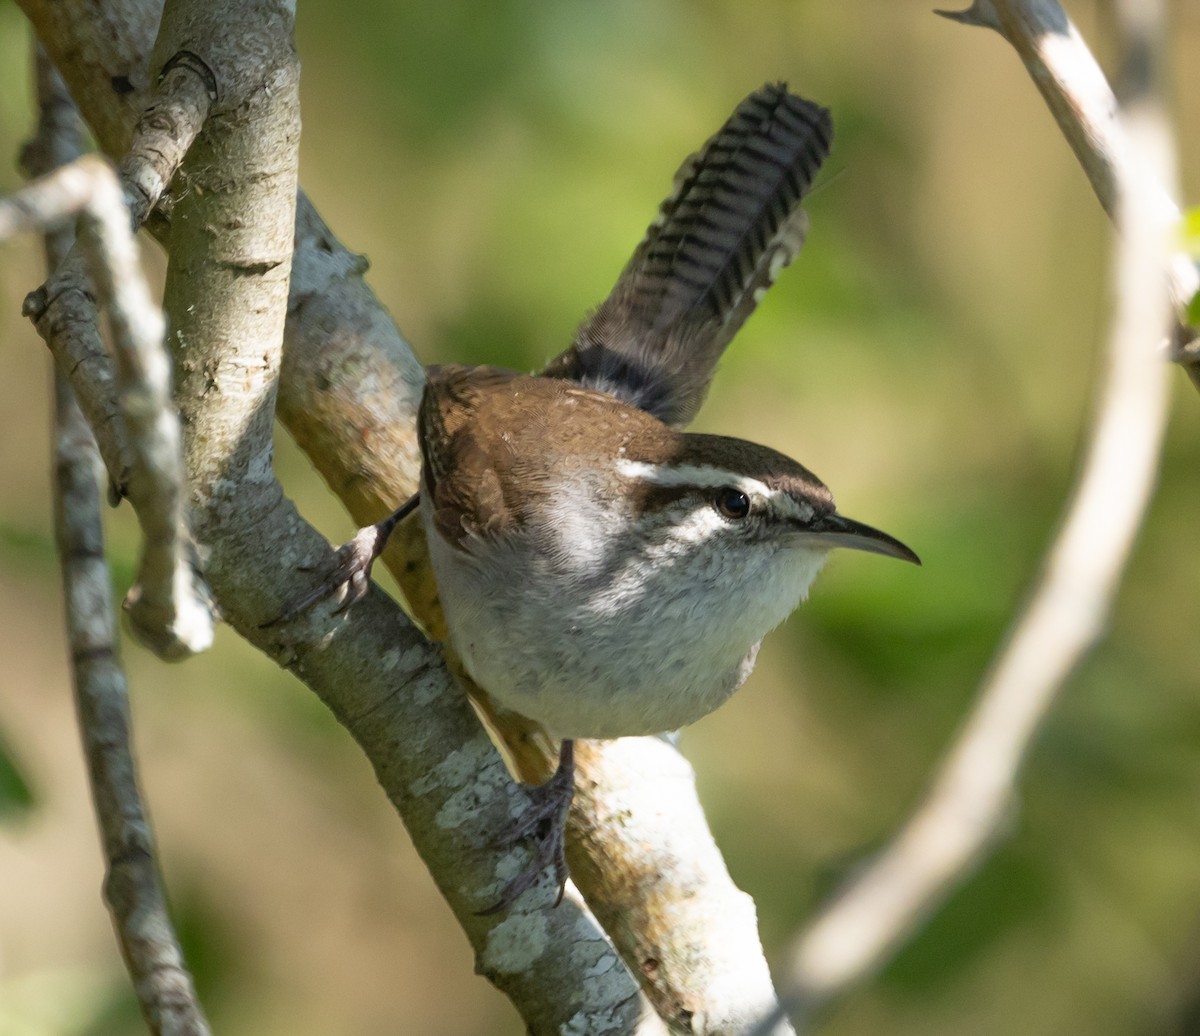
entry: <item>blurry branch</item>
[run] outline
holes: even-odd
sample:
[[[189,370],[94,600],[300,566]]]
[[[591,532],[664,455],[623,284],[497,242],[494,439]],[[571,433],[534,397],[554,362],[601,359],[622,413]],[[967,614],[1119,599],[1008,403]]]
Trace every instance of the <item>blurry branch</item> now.
[[[118,174],[133,231],[139,229],[159,203],[200,130],[217,95],[214,74],[200,58],[188,51],[180,51],[171,57],[157,77],[147,105],[137,123],[129,149],[121,159]],[[64,294],[77,290],[87,296],[87,275],[83,256],[77,247],[52,273],[46,284],[27,296],[24,313],[37,323],[43,320],[48,309]]]
[[[204,121],[216,91],[211,73],[197,57],[184,51],[164,66],[114,182],[111,169],[98,158],[84,158],[79,165],[88,175],[74,186],[81,194],[74,203],[86,212],[77,247],[53,270],[45,285],[26,298],[25,309],[59,361],[59,370],[69,370],[92,424],[119,417],[117,444],[105,456],[115,494],[129,496],[143,530],[144,546],[138,576],[125,601],[133,632],[163,659],[180,660],[211,646],[214,620],[206,589],[197,574],[184,513],[179,423],[171,398],[171,369],[163,341],[165,324],[145,287],[133,234],[160,199]],[[103,348],[89,276],[109,317],[113,346],[112,360]],[[101,403],[97,390],[114,388],[118,405],[115,410]]]
[[[802,1017],[878,968],[915,926],[962,882],[1001,827],[1012,805],[1016,779],[1031,741],[1067,676],[1100,634],[1153,490],[1167,413],[1168,381],[1156,349],[1175,300],[1166,271],[1176,221],[1163,199],[1173,180],[1173,146],[1158,84],[1163,45],[1162,0],[1124,0],[1123,8],[1126,85],[1118,135],[1140,159],[1112,164],[1117,229],[1114,285],[1115,309],[1108,345],[1107,371],[1082,470],[1059,535],[1049,551],[1041,578],[981,689],[979,702],[939,771],[929,795],[891,844],[848,885],[797,940],[791,955],[791,985],[786,1000]]]
[[[127,469],[123,465],[124,489],[136,512],[144,537],[137,580],[126,601],[133,628],[140,640],[165,659],[179,659],[206,649],[212,643],[213,619],[205,588],[194,572],[189,559],[190,541],[184,520],[179,423],[170,399],[170,368],[163,345],[164,323],[146,288],[120,187],[109,163],[96,156],[86,156],[35,181],[10,198],[0,201],[0,240],[22,230],[33,230],[72,215],[79,214],[79,244],[102,306],[107,311],[116,365],[116,398],[124,426]]]
[[[1116,221],[1120,181],[1141,180],[1157,220],[1179,224],[1180,209],[1167,183],[1147,166],[1146,158],[1119,117],[1117,101],[1101,69],[1086,44],[1056,0],[976,0],[969,9],[960,12],[938,11],[943,16],[966,24],[996,29],[1016,50],[1084,170],[1104,210]],[[1168,292],[1177,320],[1169,338],[1171,358],[1183,366],[1194,383],[1200,389],[1200,343],[1186,319],[1187,308],[1200,289],[1200,270],[1192,258],[1180,250],[1176,240],[1165,254],[1164,265],[1168,272]]]
[[[493,898],[511,861],[488,848],[488,836],[525,804],[436,653],[379,593],[336,620],[317,613],[270,637],[257,629],[295,590],[293,570],[328,556],[328,546],[300,521],[272,481],[246,485],[222,502],[230,513],[240,511],[251,532],[208,526],[204,540],[213,547],[209,575],[229,625],[302,678],[326,702],[363,748],[476,951],[478,969],[510,997],[532,1031],[557,1031],[568,1023],[581,1031],[652,1032],[663,1030],[589,914],[576,901],[485,920],[474,913]],[[572,863],[582,888],[661,1015],[691,1032],[715,1032],[760,1011],[774,999],[751,904],[733,885],[704,822],[691,773],[676,764],[666,799],[687,808],[662,808],[663,795],[640,775],[663,768],[662,744],[637,738],[617,751],[598,745],[579,769],[593,810],[572,828],[593,865]],[[361,526],[376,520],[410,494],[418,469],[413,420],[423,381],[423,370],[362,277],[367,265],[338,242],[301,192],[298,203],[277,414]],[[95,5],[77,0],[20,0],[42,39],[68,65],[68,81],[104,148],[121,155],[132,124],[152,101],[140,73],[148,64],[151,1],[130,0],[121,10],[129,22],[116,25],[117,7],[107,8],[103,24]],[[181,48],[200,55],[213,74],[222,112],[238,102],[216,55],[232,32],[226,29],[220,40],[198,33],[156,45],[156,64]],[[248,436],[261,445],[262,425],[246,400],[225,414],[226,424],[244,418]],[[259,466],[261,455],[239,449],[223,455]],[[718,939],[708,924],[716,912],[723,918]],[[214,354],[196,365],[235,360]],[[111,89],[120,74],[129,94]],[[163,221],[150,220],[153,232],[164,235]],[[51,304],[38,328],[56,312]],[[534,955],[511,951],[538,946]]]
[[[35,208],[70,206],[84,212],[78,245],[57,268],[46,285],[27,299],[25,309],[52,348],[61,370],[70,371],[93,427],[113,420],[118,438],[104,456],[116,493],[129,496],[143,530],[144,546],[137,579],[125,601],[132,627],[141,641],[165,659],[179,660],[211,646],[214,622],[207,591],[193,568],[192,545],[184,517],[179,423],[170,397],[170,366],[163,343],[164,323],[144,284],[132,232],[154,205],[202,123],[213,90],[184,60],[160,76],[154,99],[138,124],[133,144],[122,165],[122,182],[115,181],[110,166],[91,156],[39,186],[32,184],[19,205],[31,216]],[[99,316],[88,282],[89,273],[109,317],[115,367],[103,347],[98,325]],[[108,403],[112,392],[118,406]]]
[[[117,447],[105,457],[115,498],[127,492],[129,443],[123,417],[117,412],[105,411],[102,402],[117,374],[99,333],[99,315],[88,277],[88,266],[79,244],[51,272],[46,282],[26,297],[24,309],[59,362],[59,369],[68,372],[91,425],[113,420]],[[135,232],[154,210],[199,131],[215,98],[215,81],[204,63],[187,51],[173,58],[160,74],[137,123],[129,149],[121,159],[118,173],[130,226]],[[143,593],[137,608],[151,608]]]
[[[158,873],[153,834],[141,800],[130,742],[128,699],[124,674],[116,658],[112,588],[103,554],[101,506],[97,482],[100,467],[94,439],[66,378],[55,369],[55,533],[62,566],[68,641],[79,723],[107,869],[104,893],[142,1012],[151,1033],[179,1036],[207,1036],[209,1030],[170,921]],[[30,175],[44,174],[79,155],[83,131],[64,85],[39,47],[36,63],[40,115],[38,133],[22,153],[23,164]],[[54,270],[69,251],[72,233],[63,225],[46,233],[47,265]]]

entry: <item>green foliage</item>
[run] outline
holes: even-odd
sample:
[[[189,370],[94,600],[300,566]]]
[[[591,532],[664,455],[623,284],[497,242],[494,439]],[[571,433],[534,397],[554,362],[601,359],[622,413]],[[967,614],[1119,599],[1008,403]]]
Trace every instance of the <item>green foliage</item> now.
[[[1190,208],[1185,211],[1182,226],[1182,232],[1184,240],[1184,247],[1195,262],[1200,263],[1200,206]],[[1200,292],[1197,292],[1189,302],[1186,316],[1187,322],[1193,326],[1200,326]]]
[[[885,985],[919,1001],[949,992],[975,968],[986,967],[989,954],[1017,929],[1046,923],[1058,912],[1060,899],[1053,869],[1017,835],[1017,842],[1002,847],[982,863],[967,889],[955,893],[885,971]]]
[[[14,755],[5,737],[0,731],[0,824],[8,824],[25,819],[38,806],[38,800],[30,783]]]
[[[1187,208],[1184,212],[1181,227],[1184,249],[1195,258],[1200,259],[1200,205]]]

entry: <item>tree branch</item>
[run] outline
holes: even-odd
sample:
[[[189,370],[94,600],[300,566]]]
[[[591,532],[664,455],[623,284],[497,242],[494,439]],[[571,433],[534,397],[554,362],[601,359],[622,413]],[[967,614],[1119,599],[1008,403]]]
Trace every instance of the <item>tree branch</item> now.
[[[197,100],[194,79],[182,66],[174,76],[159,76],[160,90],[140,123],[124,165],[127,185],[120,184],[106,165],[93,158],[80,160],[77,172],[60,172],[41,188],[27,187],[22,204],[69,205],[84,212],[77,248],[42,289],[27,298],[25,310],[37,323],[64,371],[69,372],[93,427],[107,424],[119,415],[118,438],[104,453],[116,491],[129,496],[144,532],[144,547],[137,580],[125,600],[133,631],[161,657],[177,660],[211,646],[213,620],[206,592],[193,570],[190,537],[184,523],[179,423],[170,398],[170,371],[163,345],[164,323],[145,286],[132,233],[157,198],[202,121],[210,91]],[[109,316],[115,365],[103,349],[95,306],[86,280],[89,272]],[[166,126],[176,127],[183,139],[173,141]],[[116,408],[105,398],[110,391],[116,396]],[[133,200],[133,215],[125,200]]]
[[[185,48],[202,55],[216,76],[221,99],[180,170],[188,189],[176,193],[166,294],[178,351],[178,396],[189,434],[186,448],[198,534],[212,548],[208,568],[215,592],[233,626],[244,633],[280,607],[281,599],[265,602],[261,558],[286,559],[297,547],[313,545],[278,519],[292,517],[269,468],[270,432],[292,253],[298,108],[290,29],[280,11],[260,4],[216,11],[203,4],[168,4],[156,54]],[[296,653],[296,667],[310,678],[332,661],[338,670],[312,682],[367,748],[388,791],[403,810],[432,868],[476,945],[480,968],[511,996],[533,1032],[552,1032],[573,1024],[589,1031],[654,1031],[658,1028],[599,931],[577,908],[556,911],[551,921],[541,912],[487,920],[472,916],[499,887],[510,854],[476,847],[481,820],[494,831],[521,799],[460,695],[456,703],[473,730],[455,729],[452,750],[428,737],[439,731],[421,694],[433,687],[446,696],[454,692],[439,672],[423,682],[429,651],[408,628],[369,660],[370,678],[360,656],[351,671],[310,624],[285,646]],[[342,642],[358,616],[325,626],[332,639]],[[279,533],[289,542],[288,550],[264,551],[264,538]],[[406,707],[403,725],[386,724],[393,704]],[[209,233],[212,226],[238,228],[228,238]],[[415,800],[439,809],[423,816]],[[404,647],[409,659],[400,666],[396,643]],[[490,797],[491,810],[476,808]]]
[[[79,237],[81,251],[109,317],[114,352],[116,408],[106,405],[105,412],[120,411],[125,434],[125,451],[110,449],[109,454],[127,457],[121,468],[125,491],[135,509],[144,537],[136,584],[126,599],[134,631],[162,658],[178,660],[211,645],[213,620],[205,589],[193,571],[188,554],[190,543],[183,519],[178,421],[170,401],[168,364],[162,346],[163,322],[146,289],[120,188],[111,166],[96,156],[86,156],[31,183],[13,197],[0,201],[0,240],[20,230],[34,229],[73,214],[80,214]]]
[[[142,803],[130,743],[128,699],[124,674],[117,660],[111,582],[103,554],[101,508],[96,481],[99,459],[91,432],[62,373],[55,370],[55,534],[61,562],[71,667],[82,739],[107,868],[104,893],[144,1017],[152,1033],[180,1036],[206,1036],[210,1032],[172,927],[158,873],[152,829]],[[23,166],[32,175],[42,174],[72,159],[81,151],[82,129],[62,82],[39,47],[36,63],[40,117],[38,134],[23,153]],[[62,227],[45,235],[48,269],[57,267],[70,249],[72,234]]]
[[[656,737],[577,742],[577,804],[571,819],[574,852],[569,855],[573,880],[587,890],[587,901],[631,968],[636,968],[650,1001],[677,1033],[743,1033],[778,1001],[759,939],[754,901],[734,884],[705,820],[690,765],[672,744]],[[793,1033],[790,1025],[781,1022],[773,1032],[778,1036]]]
[[[1156,219],[1177,224],[1181,218],[1178,205],[1166,182],[1156,176],[1118,116],[1118,103],[1102,70],[1057,0],[976,0],[963,12],[937,11],[941,15],[967,24],[996,29],[1017,52],[1085,172],[1102,207],[1115,222],[1120,182],[1141,181],[1156,210]],[[1177,244],[1165,254],[1169,295],[1178,323],[1168,340],[1171,358],[1184,367],[1192,381],[1200,389],[1200,353],[1195,330],[1186,324],[1187,307],[1200,288],[1200,269],[1192,258],[1179,250]]]
[[[1068,675],[1100,634],[1152,494],[1167,415],[1168,383],[1157,349],[1175,298],[1167,271],[1175,222],[1163,199],[1173,179],[1173,148],[1156,81],[1161,58],[1161,0],[1137,0],[1149,22],[1128,18],[1124,50],[1144,59],[1126,64],[1146,72],[1131,88],[1113,135],[1140,158],[1111,163],[1118,229],[1114,283],[1116,306],[1108,344],[1107,367],[1079,481],[1071,497],[1062,529],[1049,551],[1040,580],[982,686],[978,704],[936,775],[931,791],[889,846],[837,895],[795,942],[791,953],[789,1003],[801,1018],[877,969],[914,928],[964,880],[1011,811],[1016,780],[1035,733]],[[1067,38],[1083,43],[1071,28]]]

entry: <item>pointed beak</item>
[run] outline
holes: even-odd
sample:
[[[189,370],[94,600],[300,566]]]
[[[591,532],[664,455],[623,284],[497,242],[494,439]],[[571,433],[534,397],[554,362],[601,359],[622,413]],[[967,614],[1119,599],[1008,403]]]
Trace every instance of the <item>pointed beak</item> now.
[[[856,549],[881,554],[920,565],[920,559],[910,548],[900,541],[878,529],[845,517],[836,513],[820,516],[812,523],[805,526],[805,535],[829,546]]]

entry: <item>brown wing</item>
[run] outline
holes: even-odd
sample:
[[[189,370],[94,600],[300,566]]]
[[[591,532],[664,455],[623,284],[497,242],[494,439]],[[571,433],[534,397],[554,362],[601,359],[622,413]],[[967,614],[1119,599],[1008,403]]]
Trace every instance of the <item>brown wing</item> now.
[[[672,448],[676,436],[649,414],[605,394],[560,380],[529,376],[488,367],[431,367],[420,410],[419,435],[423,459],[423,505],[428,501],[436,527],[446,541],[460,547],[467,536],[495,538],[546,512],[547,499],[582,470],[603,465],[625,452],[632,456],[649,456],[648,451]]]
[[[496,430],[480,424],[481,406],[495,390],[522,376],[514,372],[488,367],[432,366],[427,369],[427,380],[419,412],[419,440],[423,462],[423,486],[437,529],[450,544],[459,545],[466,536],[491,536],[501,533],[518,519],[509,509],[496,466],[496,449],[503,449],[503,442],[495,439]]]

